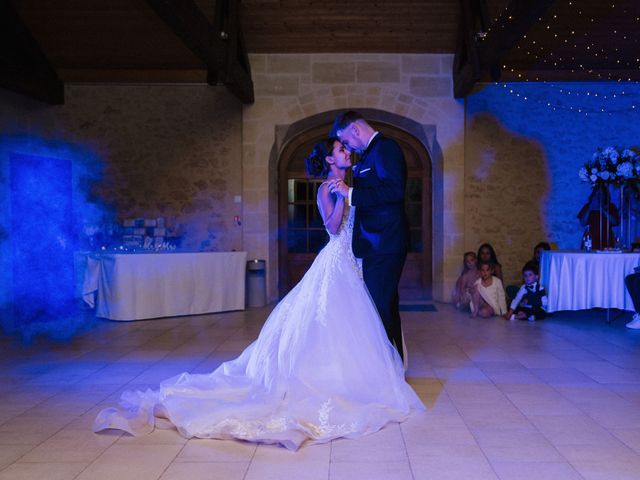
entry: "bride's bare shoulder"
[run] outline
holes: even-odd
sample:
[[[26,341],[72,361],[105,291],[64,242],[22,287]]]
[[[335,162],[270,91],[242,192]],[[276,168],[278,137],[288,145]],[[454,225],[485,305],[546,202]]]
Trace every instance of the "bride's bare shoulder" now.
[[[322,182],[318,187],[317,194],[318,201],[320,198],[328,198],[332,195],[331,194],[328,187],[328,182],[326,181]]]

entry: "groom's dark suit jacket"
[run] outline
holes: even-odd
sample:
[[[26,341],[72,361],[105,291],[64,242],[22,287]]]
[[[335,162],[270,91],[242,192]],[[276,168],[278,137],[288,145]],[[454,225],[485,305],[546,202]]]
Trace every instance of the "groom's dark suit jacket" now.
[[[408,234],[408,226],[404,206],[404,198],[407,172],[406,165],[402,151],[396,142],[378,133],[372,140],[354,169],[353,189],[351,203],[356,209],[352,246],[354,255],[359,258],[380,254],[403,253],[407,252]]]

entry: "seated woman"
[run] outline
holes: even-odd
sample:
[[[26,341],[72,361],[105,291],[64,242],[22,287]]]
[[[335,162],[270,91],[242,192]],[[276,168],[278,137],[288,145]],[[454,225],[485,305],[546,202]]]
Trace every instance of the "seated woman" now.
[[[494,271],[493,274],[497,277],[503,282],[503,275],[501,265],[498,260],[494,249],[490,243],[484,243],[479,247],[477,255],[479,269],[479,262],[483,262],[492,263]]]
[[[538,243],[534,248],[533,252],[533,256],[531,262],[539,268],[541,256],[544,251],[551,251],[551,245],[547,242],[542,241]]]

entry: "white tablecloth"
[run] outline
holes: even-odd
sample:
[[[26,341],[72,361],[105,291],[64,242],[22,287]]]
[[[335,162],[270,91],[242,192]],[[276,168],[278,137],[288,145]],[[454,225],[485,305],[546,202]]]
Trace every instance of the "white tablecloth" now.
[[[624,285],[625,276],[633,272],[635,267],[640,265],[640,253],[594,253],[549,251],[543,253],[541,260],[541,282],[547,290],[548,296],[548,311],[577,310],[596,308],[613,308],[625,310],[634,310],[632,301]]]
[[[200,252],[189,253],[92,254],[88,256],[83,287],[83,297],[90,306],[97,305],[96,316],[116,320],[129,320],[198,314],[245,309],[245,277],[247,257],[247,252]]]

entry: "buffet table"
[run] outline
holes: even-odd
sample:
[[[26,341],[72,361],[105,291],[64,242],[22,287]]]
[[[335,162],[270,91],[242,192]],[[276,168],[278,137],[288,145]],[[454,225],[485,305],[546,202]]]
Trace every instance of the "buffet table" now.
[[[634,268],[640,265],[640,253],[595,253],[552,251],[547,251],[542,254],[540,266],[541,282],[547,290],[549,312],[568,310],[578,310],[594,308],[612,308],[634,311],[633,304],[624,284],[625,276],[634,272]]]
[[[83,299],[92,307],[96,306],[96,316],[114,320],[135,320],[162,317],[188,315],[245,309],[245,277],[247,257],[247,252],[199,252],[195,253],[100,253],[88,255],[83,284]]]

